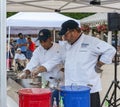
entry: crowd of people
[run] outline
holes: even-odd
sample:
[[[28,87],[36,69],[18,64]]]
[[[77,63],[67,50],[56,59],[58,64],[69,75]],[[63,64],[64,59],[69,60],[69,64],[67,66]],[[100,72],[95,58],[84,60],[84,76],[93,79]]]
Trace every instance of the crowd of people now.
[[[100,38],[93,37],[83,33],[80,28],[78,23],[73,20],[68,20],[62,24],[59,34],[62,39],[62,42],[61,40],[59,45],[59,43],[53,43],[52,41],[51,32],[47,29],[43,29],[39,32],[37,40],[40,42],[40,46],[36,48],[30,57],[29,56],[30,60],[27,64],[25,68],[19,77],[20,78],[26,78],[30,75],[34,78],[39,75],[40,72],[42,76],[46,82],[45,86],[53,89],[54,88],[52,99],[55,97],[57,101],[57,105],[58,105],[58,101],[59,95],[57,88],[61,85],[69,86],[70,85],[74,84],[79,85],[86,86],[91,88],[90,93],[90,95],[91,107],[100,107],[100,99],[99,92],[101,91],[102,87],[101,88],[100,73],[102,72],[101,68],[104,64],[108,64],[112,63],[112,60],[116,52],[115,48],[111,45],[99,39]],[[19,36],[19,40],[18,38],[17,45],[18,51],[21,50],[21,53],[25,55],[27,58],[27,44],[32,42],[28,38],[28,43],[20,32]]]
[[[9,44],[7,40],[7,43],[6,47],[7,53],[6,51],[7,66],[7,71],[12,70],[13,70],[13,67],[14,69],[16,63],[18,63],[24,65],[24,67],[27,65],[22,63],[24,62],[26,63],[31,59],[32,55],[32,54],[36,47],[34,42],[32,40],[31,35],[29,35],[25,36],[21,33],[18,34],[18,39],[16,40],[16,44],[12,38],[11,37]]]

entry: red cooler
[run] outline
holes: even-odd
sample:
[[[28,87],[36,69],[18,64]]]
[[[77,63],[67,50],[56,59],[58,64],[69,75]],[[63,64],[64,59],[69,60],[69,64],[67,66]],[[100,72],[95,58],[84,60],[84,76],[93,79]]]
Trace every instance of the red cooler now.
[[[51,91],[49,89],[35,88],[25,88],[20,90],[19,91],[19,107],[51,107]]]

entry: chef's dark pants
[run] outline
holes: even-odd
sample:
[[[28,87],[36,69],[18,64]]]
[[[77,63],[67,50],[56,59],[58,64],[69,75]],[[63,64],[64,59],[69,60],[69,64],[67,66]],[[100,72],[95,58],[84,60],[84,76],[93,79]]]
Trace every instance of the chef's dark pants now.
[[[90,95],[91,103],[90,101],[91,105],[90,107],[100,107],[100,97],[99,92],[95,92],[97,93],[91,93]]]
[[[53,107],[53,102],[55,97],[56,99],[57,106],[59,106],[59,90],[55,89],[50,90],[52,91],[52,100],[51,98],[52,102],[51,100],[52,106],[50,107]]]

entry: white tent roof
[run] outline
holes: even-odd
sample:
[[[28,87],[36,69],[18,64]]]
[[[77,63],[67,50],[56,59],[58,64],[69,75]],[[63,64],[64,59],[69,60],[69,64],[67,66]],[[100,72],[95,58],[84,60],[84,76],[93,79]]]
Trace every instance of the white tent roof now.
[[[81,24],[87,24],[93,26],[95,26],[97,24],[107,23],[107,13],[96,13],[96,14],[86,17],[80,20]]]
[[[61,14],[54,12],[20,12],[8,18],[7,19],[7,26],[10,26],[11,29],[10,30],[11,34],[17,34],[22,31],[25,35],[26,34],[29,32],[32,34],[36,34],[37,31],[37,34],[40,29],[41,28],[55,29],[59,29],[61,26],[61,24],[67,20],[71,20],[70,19],[74,20],[80,24],[79,21],[74,19],[70,17],[65,16]]]
[[[58,13],[48,12],[20,12],[8,18],[7,19],[7,26],[15,26],[30,27],[54,27],[58,28],[56,27],[60,28],[62,23],[67,20],[71,20],[70,19],[77,21],[79,23],[78,21],[74,19],[63,15]]]
[[[15,12],[22,11],[31,11],[31,12],[35,11],[54,12],[54,11],[67,12],[112,12],[117,11],[115,12],[120,12],[120,0],[100,0],[101,1],[101,4],[99,5],[91,5],[90,2],[91,1],[93,0],[7,0],[7,10],[8,12],[15,11],[13,12],[17,11]],[[100,1],[98,0],[96,0],[96,1]]]

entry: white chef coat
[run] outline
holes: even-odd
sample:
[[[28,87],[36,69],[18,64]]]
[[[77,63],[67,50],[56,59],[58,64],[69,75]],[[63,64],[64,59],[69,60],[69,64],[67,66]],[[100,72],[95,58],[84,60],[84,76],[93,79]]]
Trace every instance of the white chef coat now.
[[[92,85],[91,89],[91,93],[97,92],[101,90],[102,89],[101,87],[100,74],[95,72],[95,67],[98,60],[99,55],[101,55],[100,60],[100,61],[104,63],[109,64],[112,62],[112,58],[114,57],[116,51],[114,47],[113,47],[107,43],[97,38],[85,35],[86,34],[82,34],[80,38],[72,45],[67,44],[66,46],[66,50],[65,67],[65,85],[73,85],[71,84],[81,85],[85,86]]]
[[[62,49],[60,45],[56,43],[53,43],[53,46],[49,49],[48,50],[44,49],[41,45],[38,47],[36,49],[33,53],[33,55],[30,61],[27,65],[25,69],[24,68],[24,72],[27,68],[28,69],[31,71],[37,66],[39,65],[40,66],[45,66],[47,70],[47,72],[43,72],[42,75],[42,76],[46,81],[55,82],[54,80],[49,78],[50,77],[56,77],[54,78],[59,79],[61,73],[59,73],[61,68],[61,65],[59,64],[62,64],[61,59]]]

